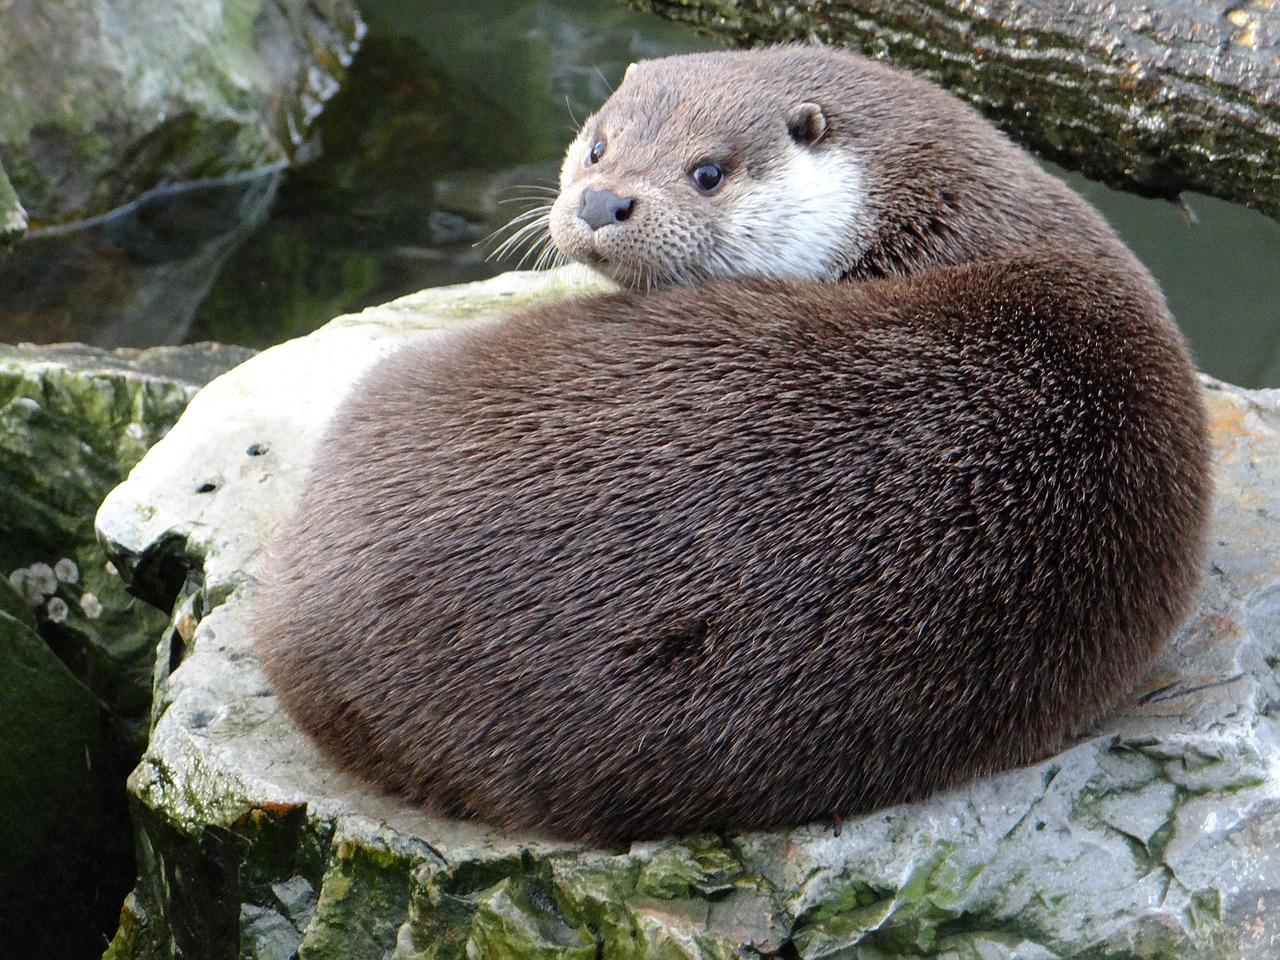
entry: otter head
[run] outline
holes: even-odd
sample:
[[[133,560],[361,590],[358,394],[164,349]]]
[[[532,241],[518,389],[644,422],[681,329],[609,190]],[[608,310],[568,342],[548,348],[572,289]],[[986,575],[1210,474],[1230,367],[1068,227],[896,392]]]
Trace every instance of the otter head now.
[[[564,159],[558,200],[523,217],[527,222],[506,245],[517,249],[546,224],[560,256],[589,264],[629,288],[747,277],[825,281],[908,274],[939,266],[1017,255],[1046,244],[1072,244],[1109,257],[1132,259],[1097,213],[965,105],[920,79],[849,52],[823,47],[785,46],[756,51],[723,51],[641,62],[631,67],[619,89],[585,125]]]
[[[618,90],[586,124],[568,150],[561,172],[560,193],[550,212],[550,233],[563,256],[592,266],[627,287],[699,282],[708,279],[752,277],[837,280],[870,239],[860,160],[854,150],[830,137],[828,111],[801,73],[766,72],[728,53],[633,63]]]

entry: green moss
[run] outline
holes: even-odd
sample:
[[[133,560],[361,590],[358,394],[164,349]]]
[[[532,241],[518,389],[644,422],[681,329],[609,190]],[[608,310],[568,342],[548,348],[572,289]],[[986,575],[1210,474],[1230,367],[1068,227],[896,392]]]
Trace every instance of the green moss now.
[[[713,898],[730,892],[743,871],[733,852],[715,835],[688,839],[659,851],[642,868],[636,888],[638,895],[662,899],[671,899],[695,897]]]
[[[826,895],[818,906],[797,918],[792,934],[792,941],[803,958],[830,956],[860,942],[868,932],[878,927],[891,915],[897,894],[893,889],[872,885],[862,880],[851,879],[837,891]]]
[[[584,926],[572,924],[566,918],[545,865],[538,869],[505,879],[478,898],[467,949],[468,953],[496,960],[535,958],[575,960],[593,960],[597,955],[597,940],[595,934]]]
[[[136,376],[120,371],[84,372],[29,350],[0,346],[0,452],[0,486],[7,508],[0,512],[0,574],[24,585],[29,605],[39,613],[41,633],[52,649],[131,727],[135,742],[140,738],[150,696],[150,665],[154,641],[165,621],[165,615],[141,605],[127,590],[97,542],[92,523],[99,503],[179,416],[195,389],[192,385]]]
[[[379,957],[389,954],[394,945],[397,931],[407,914],[410,886],[410,874],[415,863],[408,857],[384,847],[347,839],[334,843],[321,885],[314,916],[307,927],[298,951],[298,960],[347,960],[351,957]]]
[[[589,956],[596,956],[597,933],[561,882],[554,876],[552,864],[527,852],[519,856],[463,860],[447,869],[443,864],[427,862],[418,867],[409,907],[408,926],[401,943],[409,949],[403,956],[450,960],[476,956]]]
[[[0,606],[9,628],[20,632],[2,646],[5,655],[43,664],[44,680],[27,683],[22,670],[0,670],[0,714],[6,722],[2,783],[41,799],[42,808],[57,813],[61,839],[35,856],[21,846],[40,832],[10,836],[0,844],[21,874],[13,904],[48,899],[40,937],[82,937],[100,949],[102,933],[113,928],[121,900],[134,878],[123,782],[145,746],[155,639],[168,618],[130,595],[98,543],[92,524],[100,502],[179,416],[196,387],[191,383],[144,375],[125,358],[99,351],[0,346]],[[16,795],[0,803],[0,818],[14,830],[30,819],[11,808],[22,799]],[[81,949],[46,952],[36,943],[29,957],[86,955]],[[73,892],[72,876],[83,885]]]
[[[825,892],[821,904],[797,918],[791,939],[803,958],[838,955],[856,946],[878,951],[877,956],[910,958],[933,955],[965,945],[975,951],[980,940],[1005,937],[1035,940],[1038,931],[974,909],[972,886],[984,872],[980,864],[957,864],[952,844],[940,843],[914,865],[896,890],[851,877],[840,889]]]
[[[143,804],[134,806],[142,870],[136,890],[125,903],[120,925],[104,960],[166,960],[171,957],[208,958],[242,957],[246,960],[277,960],[280,940],[297,945],[316,908],[315,891],[319,890],[330,858],[332,830],[328,823],[309,819],[305,806],[283,805],[250,809],[224,826],[207,825],[197,829],[162,816]],[[275,928],[252,920],[268,916],[280,918]]]
[[[734,955],[736,941],[710,924],[711,902],[724,903],[736,893],[721,890],[725,875],[740,873],[740,867],[716,837],[704,837],[685,845],[675,844],[656,853],[657,865],[646,855],[589,853],[540,857],[527,850],[517,857],[463,860],[451,867],[427,861],[416,869],[407,922],[401,932],[396,960],[460,960],[464,957],[608,957],[612,960],[651,958],[726,958]],[[690,892],[692,898],[668,897],[678,886]]]

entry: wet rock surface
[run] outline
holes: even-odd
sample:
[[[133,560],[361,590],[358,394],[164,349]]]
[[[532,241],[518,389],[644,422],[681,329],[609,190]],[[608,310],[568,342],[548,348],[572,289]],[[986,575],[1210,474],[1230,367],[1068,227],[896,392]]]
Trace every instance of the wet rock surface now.
[[[583,849],[435,818],[370,791],[327,764],[278,708],[243,629],[244,605],[272,528],[284,517],[324,423],[355,376],[396,344],[463,322],[479,323],[526,300],[571,293],[563,278],[508,275],[481,285],[430,291],[335,321],[315,334],[265,352],[210,385],[99,512],[98,529],[119,568],[159,601],[176,600],[159,657],[152,743],[130,780],[143,862],[109,957],[447,957],[568,956],[950,958],[1266,958],[1280,950],[1280,680],[1280,395],[1205,382],[1216,438],[1217,489],[1212,550],[1196,614],[1133,697],[1100,727],[1058,756],[935,797],[848,821],[772,833],[704,835],[609,849]]]
[[[351,0],[141,0],[124,4],[103,0],[68,0],[57,4],[20,0],[7,5],[0,37],[0,81],[5,93],[0,117],[0,247],[21,231],[4,191],[8,187],[29,221],[28,233],[0,263],[0,334],[6,341],[85,341],[108,347],[179,343],[224,260],[262,220],[276,192],[280,169],[306,154],[309,126],[337,87],[365,28]]]
[[[154,648],[167,616],[133,598],[96,541],[92,519],[101,500],[173,424],[199,386],[245,357],[246,351],[206,346],[123,354],[77,347],[40,348],[0,346],[0,553],[0,851],[0,919],[5,955],[31,960],[58,960],[98,954],[133,878],[132,838],[123,783],[146,744]]]

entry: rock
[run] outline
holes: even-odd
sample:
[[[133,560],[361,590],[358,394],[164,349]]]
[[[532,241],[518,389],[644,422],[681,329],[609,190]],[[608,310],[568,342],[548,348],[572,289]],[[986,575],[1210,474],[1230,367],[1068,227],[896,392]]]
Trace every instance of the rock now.
[[[91,943],[96,930],[87,930],[67,942],[65,925],[90,926],[71,904],[82,891],[89,891],[121,866],[99,860],[103,847],[127,863],[130,837],[122,803],[114,819],[107,810],[105,773],[123,773],[108,761],[106,712],[100,700],[61,662],[37,632],[37,622],[18,591],[7,582],[0,582],[0,713],[5,729],[0,741],[0,848],[6,852],[0,871],[0,919],[5,925],[7,945],[21,957],[71,955],[67,947]]]
[[[6,954],[27,958],[84,956],[97,947],[131,881],[132,839],[121,783],[145,747],[155,642],[167,617],[132,598],[95,539],[93,516],[103,497],[127,475],[149,446],[172,426],[190,398],[213,372],[243,358],[246,352],[203,346],[125,356],[77,347],[41,348],[0,346],[0,571],[0,851],[0,928],[5,931]]]
[[[326,764],[278,708],[243,630],[244,604],[271,530],[287,510],[324,422],[359,371],[396,344],[539,297],[564,296],[571,288],[557,276],[509,275],[470,287],[430,291],[335,321],[314,335],[267,351],[210,385],[98,513],[99,532],[126,576],[150,569],[145,590],[160,603],[178,602],[160,657],[153,740],[130,782],[145,859],[108,956],[117,960],[168,957],[392,957],[623,956],[706,957],[996,958],[1273,957],[1280,941],[1280,744],[1273,716],[1280,707],[1280,556],[1280,394],[1204,383],[1215,424],[1218,485],[1213,548],[1197,613],[1144,685],[1116,715],[1061,755],[913,804],[844,822],[773,833],[706,835],[594,850],[503,834],[482,825],[439,820],[367,789]]]
[[[307,125],[335,89],[364,27],[350,0],[246,0],[164,0],[123,4],[99,0],[71,0],[53,5],[36,0],[17,0],[0,35],[0,80],[7,99],[0,128],[0,158],[33,221],[45,226],[87,219],[131,203],[156,186],[199,181],[286,163],[302,145]]]
[[[0,463],[6,537],[0,540],[0,572],[23,599],[60,655],[117,716],[132,720],[139,748],[145,743],[150,687],[150,664],[158,630],[167,618],[136,603],[97,542],[92,521],[100,503],[158,439],[168,432],[199,387],[253,352],[213,345],[115,353],[78,346],[0,346],[0,444],[7,455]]]
[[[26,212],[21,205],[15,192],[5,173],[2,165],[0,165],[0,251],[14,242],[25,232],[27,224]]]
[[[0,31],[0,83],[5,91],[5,112],[0,118],[0,161],[31,220],[31,231],[0,264],[0,340],[78,340],[108,347],[179,343],[226,257],[264,218],[278,185],[281,169],[307,151],[310,124],[337,87],[365,28],[351,0],[147,0],[122,4],[105,0],[17,0]],[[0,181],[0,235],[8,210]]]

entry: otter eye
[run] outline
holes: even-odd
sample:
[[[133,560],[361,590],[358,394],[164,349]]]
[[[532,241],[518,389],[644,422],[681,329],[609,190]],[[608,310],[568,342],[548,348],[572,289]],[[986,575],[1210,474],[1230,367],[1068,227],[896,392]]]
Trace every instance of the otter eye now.
[[[724,176],[724,170],[720,165],[712,163],[706,163],[700,165],[693,170],[691,176],[698,189],[704,193],[712,193],[721,183]]]
[[[589,152],[587,160],[587,165],[593,165],[599,162],[599,161],[605,153],[607,145],[604,139],[600,139],[593,144]]]

